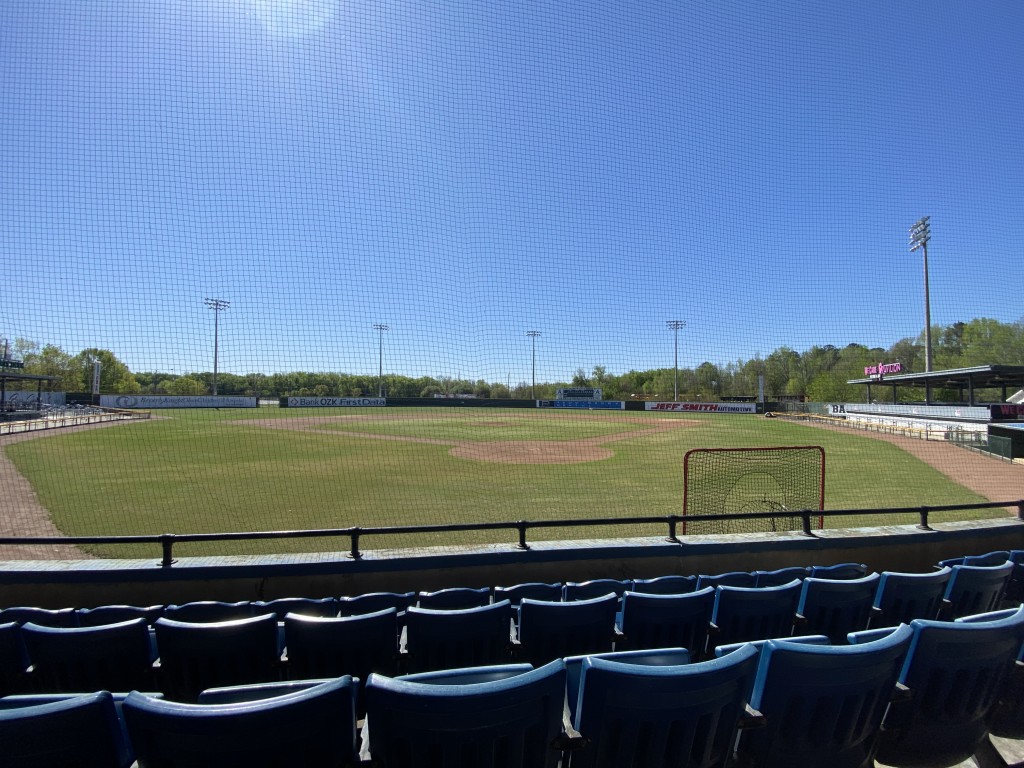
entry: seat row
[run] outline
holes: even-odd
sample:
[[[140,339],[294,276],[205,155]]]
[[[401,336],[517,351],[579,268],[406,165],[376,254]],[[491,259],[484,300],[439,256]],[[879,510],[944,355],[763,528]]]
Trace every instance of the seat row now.
[[[1015,609],[946,621],[923,620],[850,635],[846,645],[829,644],[828,638],[775,639],[718,649],[715,658],[695,662],[683,648],[568,657],[539,666],[520,664],[449,670],[399,677],[371,674],[365,686],[365,711],[360,748],[358,686],[352,676],[274,686],[248,686],[204,691],[195,705],[135,692],[119,697],[103,692],[41,700],[32,696],[0,698],[0,759],[11,768],[59,765],[147,766],[298,765],[339,766],[504,766],[508,768],[675,765],[720,768],[737,760],[753,768],[872,765],[875,758],[889,766],[951,765],[971,757],[987,738],[993,714],[1008,703],[1024,640],[1024,606]]]
[[[882,573],[846,580],[807,578],[772,587],[709,587],[680,594],[651,594],[629,591],[567,603],[522,598],[516,606],[508,599],[478,607],[447,610],[410,607],[401,616],[395,607],[349,617],[320,617],[286,613],[282,622],[273,614],[209,623],[184,622],[161,617],[150,627],[143,618],[93,627],[62,628],[10,623],[0,626],[0,693],[99,690],[159,690],[174,700],[193,701],[202,689],[220,685],[351,675],[365,680],[372,671],[390,675],[522,661],[538,666],[564,656],[667,647],[685,647],[697,661],[712,657],[719,646],[755,640],[813,634],[841,644],[850,632],[922,619],[954,617],[998,609],[1013,564],[997,566],[947,566],[931,574]]]

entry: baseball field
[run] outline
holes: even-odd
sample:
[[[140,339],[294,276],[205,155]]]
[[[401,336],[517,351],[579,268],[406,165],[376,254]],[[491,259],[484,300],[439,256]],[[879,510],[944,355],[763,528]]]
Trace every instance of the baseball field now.
[[[679,514],[682,502],[682,457],[689,448],[822,445],[826,453],[826,509],[969,503],[1001,498],[970,482],[978,456],[950,445],[926,446],[930,451],[941,449],[941,461],[914,456],[915,447],[857,432],[829,430],[760,416],[465,408],[388,408],[371,409],[159,410],[147,421],[76,431],[59,431],[0,447],[34,491],[39,509],[65,535],[149,534],[329,528]],[[347,539],[178,545],[175,555],[345,550]],[[514,541],[514,532],[474,532],[456,534],[363,538],[364,549]],[[530,533],[532,538],[598,538],[664,535],[664,527],[620,525],[597,528],[546,529]],[[112,557],[154,556],[154,546],[85,546],[89,554]],[[882,518],[844,519],[826,525],[844,526],[880,522]],[[976,516],[1004,515],[1003,510],[982,510]],[[916,523],[914,515],[886,522]]]

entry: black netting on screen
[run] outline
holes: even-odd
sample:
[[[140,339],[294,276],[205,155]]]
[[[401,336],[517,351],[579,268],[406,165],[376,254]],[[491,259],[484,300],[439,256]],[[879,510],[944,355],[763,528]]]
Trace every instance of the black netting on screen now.
[[[859,507],[866,476],[885,488],[888,504],[965,503],[982,497],[954,444],[938,471],[881,439],[758,415],[811,401],[819,406],[893,399],[894,392],[862,384],[867,369],[905,372],[1024,362],[1017,270],[1023,161],[1019,152],[1022,7],[982,2],[965,9],[927,4],[690,3],[307,0],[206,0],[188,3],[57,0],[0,7],[0,536],[105,535],[362,528],[678,514],[683,498],[680,458],[694,446],[823,444],[832,456],[829,506]],[[347,537],[188,544],[181,554],[349,551]],[[369,548],[517,542],[516,529],[364,536]],[[158,545],[0,546],[2,557],[156,556]],[[662,524],[531,530],[530,538],[665,536]],[[901,402],[959,401],[963,390],[901,389]],[[990,402],[1011,397],[997,388],[974,394]],[[930,283],[923,281],[925,215]]]

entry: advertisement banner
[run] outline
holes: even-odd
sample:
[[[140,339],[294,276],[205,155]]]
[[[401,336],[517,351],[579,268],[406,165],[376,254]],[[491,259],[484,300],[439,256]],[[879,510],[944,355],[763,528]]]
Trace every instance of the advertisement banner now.
[[[719,402],[715,403],[675,402],[646,402],[645,410],[652,411],[693,412],[716,413],[756,413],[756,403],[725,403]]]
[[[386,405],[386,398],[368,397],[288,397],[281,400],[282,407],[382,407]]]
[[[185,408],[257,408],[257,397],[233,396],[174,396],[152,395],[100,395],[100,405],[104,407],[128,409],[162,409]]]
[[[554,400],[541,400],[537,401],[537,408],[546,408],[588,410],[625,410],[625,405],[623,401]]]
[[[990,406],[990,417],[992,421],[1015,420],[1024,419],[1024,404],[1005,403],[1001,404],[994,404]]]

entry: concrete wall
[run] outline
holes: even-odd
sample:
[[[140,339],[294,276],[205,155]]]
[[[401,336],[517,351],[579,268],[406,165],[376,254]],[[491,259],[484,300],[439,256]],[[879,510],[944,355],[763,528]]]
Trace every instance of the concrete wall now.
[[[105,604],[167,604],[207,599],[242,600],[353,595],[375,591],[425,591],[454,586],[493,586],[532,582],[581,581],[596,578],[639,578],[673,574],[719,573],[737,570],[769,570],[791,565],[827,565],[849,561],[863,562],[876,571],[928,572],[939,559],[1004,549],[1024,549],[1024,523],[1013,519],[937,524],[931,532],[908,526],[818,531],[813,538],[794,533],[688,537],[683,545],[652,538],[611,541],[541,542],[522,552],[507,545],[366,552],[361,560],[351,560],[343,552],[267,557],[185,558],[164,569],[157,558],[142,560],[45,562],[15,561],[0,563],[0,607],[31,605],[46,607],[87,607]]]

